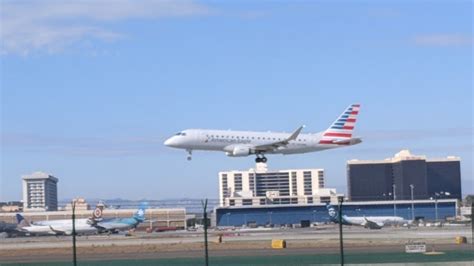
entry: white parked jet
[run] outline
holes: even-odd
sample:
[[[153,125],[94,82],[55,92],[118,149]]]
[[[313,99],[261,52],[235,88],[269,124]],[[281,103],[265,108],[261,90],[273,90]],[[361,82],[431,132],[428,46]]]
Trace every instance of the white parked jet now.
[[[192,150],[220,151],[225,152],[227,156],[236,157],[256,155],[256,162],[267,162],[266,154],[295,154],[312,152],[341,147],[358,144],[363,140],[352,136],[357,116],[360,108],[360,104],[351,104],[328,129],[322,132],[309,134],[300,134],[304,126],[301,126],[292,133],[259,132],[245,131],[217,130],[195,129],[188,129],[180,132],[171,137],[164,142],[165,145],[174,148],[185,149],[188,153],[188,160],[191,160]]]
[[[72,221],[71,219],[50,220],[46,221],[39,221],[31,223],[25,220],[21,214],[16,214],[18,225],[19,231],[30,234],[35,235],[71,235],[73,230]],[[94,234],[98,233],[98,229],[94,225],[94,221],[90,218],[81,218],[75,220],[75,230],[77,234]],[[102,210],[97,207],[93,214],[95,216],[99,212],[101,216]]]
[[[412,223],[406,220],[402,217],[398,216],[350,216],[343,215],[341,220],[343,225],[347,225],[362,226],[369,229],[381,229],[385,225],[403,225]],[[331,221],[335,223],[339,223],[339,217],[334,207],[330,205],[327,205],[328,213]]]

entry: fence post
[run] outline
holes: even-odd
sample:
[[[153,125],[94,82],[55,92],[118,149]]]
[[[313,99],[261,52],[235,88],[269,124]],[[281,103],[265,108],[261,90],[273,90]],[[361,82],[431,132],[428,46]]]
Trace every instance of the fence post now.
[[[342,213],[342,209],[343,197],[340,197],[339,200],[338,217],[339,229],[339,233],[340,251],[340,259],[341,265],[344,265],[344,257],[343,238],[343,224]]]
[[[77,264],[76,247],[76,238],[75,221],[75,206],[76,202],[73,198],[72,205],[72,233],[73,239],[72,237],[73,243],[73,265],[76,266]]]
[[[203,215],[204,233],[204,237],[205,255],[205,265],[207,266],[209,265],[208,252],[208,238],[207,231],[208,227],[207,216],[207,207],[208,199],[205,199],[205,201],[202,201],[203,209]]]

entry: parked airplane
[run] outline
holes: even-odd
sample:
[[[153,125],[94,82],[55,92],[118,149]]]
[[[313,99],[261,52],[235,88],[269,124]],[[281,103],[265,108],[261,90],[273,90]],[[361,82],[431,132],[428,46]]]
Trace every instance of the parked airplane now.
[[[71,219],[50,220],[46,221],[39,221],[31,223],[25,220],[21,214],[17,214],[18,227],[20,231],[31,234],[36,235],[71,235],[73,230],[72,221]],[[93,224],[90,218],[83,218],[79,219],[75,219],[75,230],[77,234],[95,234],[99,231]],[[93,213],[95,214],[97,212],[97,208]]]
[[[100,216],[94,215],[93,220],[93,226],[99,230],[99,233],[109,232],[114,233],[121,231],[130,230],[128,229],[136,228],[139,224],[145,220],[145,216],[146,204],[141,204],[139,208],[133,216],[129,218],[118,218],[104,219]]]
[[[19,235],[23,235],[22,234],[18,229],[18,225],[14,223],[8,223],[1,221],[0,222],[0,238],[6,237],[10,237]]]
[[[396,216],[355,216],[349,217],[345,215],[342,215],[342,224],[347,225],[362,226],[369,229],[381,229],[385,225],[399,225],[408,224],[411,222],[406,220],[402,217]],[[335,223],[339,223],[339,217],[336,210],[333,206],[328,204],[327,206],[329,216],[331,221]]]
[[[20,214],[16,214],[16,216],[18,224],[18,230],[28,235],[40,235],[57,234],[49,228],[49,226],[39,225],[34,225],[24,219],[24,217]]]
[[[360,106],[359,104],[353,104],[348,107],[328,129],[322,132],[310,134],[300,134],[304,126],[301,126],[292,133],[259,132],[245,131],[217,130],[195,129],[189,129],[182,131],[167,139],[164,143],[164,145],[175,148],[184,149],[188,152],[188,160],[191,160],[192,150],[221,151],[225,152],[227,156],[235,157],[248,156],[253,154],[257,157],[255,161],[265,163],[267,159],[264,154],[291,154],[306,153],[347,146],[354,145],[363,141],[359,138],[352,137],[353,132]]]

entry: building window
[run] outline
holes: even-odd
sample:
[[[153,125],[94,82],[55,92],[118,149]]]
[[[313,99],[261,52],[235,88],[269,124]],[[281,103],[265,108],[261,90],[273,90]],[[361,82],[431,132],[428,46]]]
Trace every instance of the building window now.
[[[234,174],[234,183],[235,191],[242,191],[242,174]]]
[[[304,173],[303,171],[304,181],[304,195],[312,195],[312,179],[311,172],[309,171],[305,171]]]
[[[313,202],[313,197],[309,197],[308,196],[307,201],[308,204],[312,204]]]
[[[294,196],[298,195],[297,190],[297,174],[296,172],[292,172],[291,174],[292,190],[292,195]]]
[[[249,190],[253,191],[252,192],[252,196],[256,195],[254,194],[255,192],[255,181],[254,174],[249,174]]]
[[[258,173],[256,177],[256,187],[255,196],[260,196],[265,197],[268,191],[278,191],[281,196],[290,196],[290,182],[289,178],[290,172],[274,172],[272,173]]]
[[[318,180],[319,188],[324,188],[325,184],[324,186],[324,172],[320,171],[319,173],[318,171]]]
[[[260,199],[260,205],[265,205],[266,203],[266,199]]]
[[[252,205],[252,199],[243,199],[242,204],[242,205],[246,205],[247,206]]]
[[[222,191],[222,204],[224,207],[225,203],[225,198],[229,196],[228,193],[228,187],[227,174],[222,174],[222,185],[221,189]]]
[[[321,204],[322,203],[330,203],[331,200],[330,197],[320,197]]]
[[[231,206],[235,206],[235,200],[234,199],[230,199],[229,201],[229,205]]]

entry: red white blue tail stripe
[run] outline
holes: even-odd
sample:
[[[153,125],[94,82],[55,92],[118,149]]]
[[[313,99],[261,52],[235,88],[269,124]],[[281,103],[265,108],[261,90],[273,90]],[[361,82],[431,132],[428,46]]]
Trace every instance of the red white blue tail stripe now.
[[[352,137],[353,130],[355,126],[356,121],[360,108],[360,104],[353,104],[348,107],[330,127],[323,134],[323,136],[319,143],[322,144],[328,144],[347,145],[350,143],[343,140],[350,140]]]

